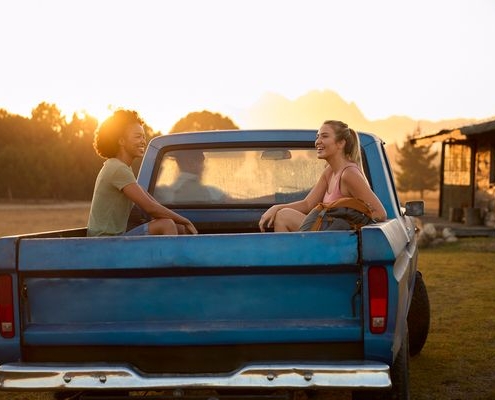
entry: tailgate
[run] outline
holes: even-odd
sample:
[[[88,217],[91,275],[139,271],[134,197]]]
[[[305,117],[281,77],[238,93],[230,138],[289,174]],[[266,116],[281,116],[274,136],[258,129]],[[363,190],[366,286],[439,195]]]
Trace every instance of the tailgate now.
[[[68,346],[79,347],[91,361],[98,349],[141,347],[152,354],[156,348],[204,347],[221,348],[241,346],[258,346],[259,355],[282,344],[301,344],[299,359],[309,344],[362,342],[361,296],[358,290],[361,274],[357,261],[358,238],[356,234],[347,232],[274,233],[155,237],[21,239],[19,251],[19,267],[23,314],[23,341],[28,357],[38,360]],[[118,359],[125,358],[120,349]]]

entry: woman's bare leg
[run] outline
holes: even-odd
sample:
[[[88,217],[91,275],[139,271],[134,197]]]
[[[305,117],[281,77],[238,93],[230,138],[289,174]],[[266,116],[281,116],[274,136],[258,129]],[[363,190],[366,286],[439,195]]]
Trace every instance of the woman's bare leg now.
[[[274,223],[274,232],[293,232],[298,230],[300,226],[306,215],[300,212],[290,208],[282,208],[277,212]]]
[[[177,226],[173,220],[169,219],[161,218],[163,219],[155,219],[149,222],[149,235],[177,235],[178,231]]]

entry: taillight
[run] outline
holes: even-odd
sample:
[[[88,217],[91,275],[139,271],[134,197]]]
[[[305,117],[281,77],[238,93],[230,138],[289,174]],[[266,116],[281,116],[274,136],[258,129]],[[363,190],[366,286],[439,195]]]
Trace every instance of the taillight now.
[[[12,279],[10,275],[0,275],[0,333],[3,338],[10,338],[14,337],[15,332],[14,327],[14,311],[13,296]]]
[[[370,332],[377,334],[385,332],[387,321],[388,299],[388,288],[387,269],[381,266],[371,266],[368,271],[368,282],[369,304],[370,328]]]

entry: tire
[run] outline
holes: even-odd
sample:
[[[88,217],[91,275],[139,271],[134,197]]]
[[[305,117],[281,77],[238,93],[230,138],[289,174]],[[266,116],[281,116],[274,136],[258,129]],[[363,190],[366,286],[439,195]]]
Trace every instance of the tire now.
[[[421,273],[417,270],[414,289],[410,307],[408,314],[407,321],[409,332],[409,347],[410,355],[414,356],[420,353],[426,342],[429,330],[430,322],[430,305],[427,290]]]
[[[374,390],[354,391],[352,394],[352,400],[410,400],[409,367],[410,354],[409,347],[409,338],[407,334],[403,337],[401,348],[395,359],[390,372],[392,383],[392,388],[387,390]]]

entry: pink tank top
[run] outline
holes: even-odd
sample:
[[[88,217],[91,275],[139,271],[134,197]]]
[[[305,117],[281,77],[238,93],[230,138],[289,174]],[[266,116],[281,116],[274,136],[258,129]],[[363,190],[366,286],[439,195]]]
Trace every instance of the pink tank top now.
[[[340,187],[340,183],[342,175],[343,172],[348,168],[356,168],[360,171],[359,167],[356,165],[349,165],[345,167],[338,173],[337,178],[337,182],[334,188],[331,193],[328,193],[328,189],[325,191],[325,195],[323,199],[323,203],[329,203],[336,200],[341,198],[344,197],[341,192]]]

